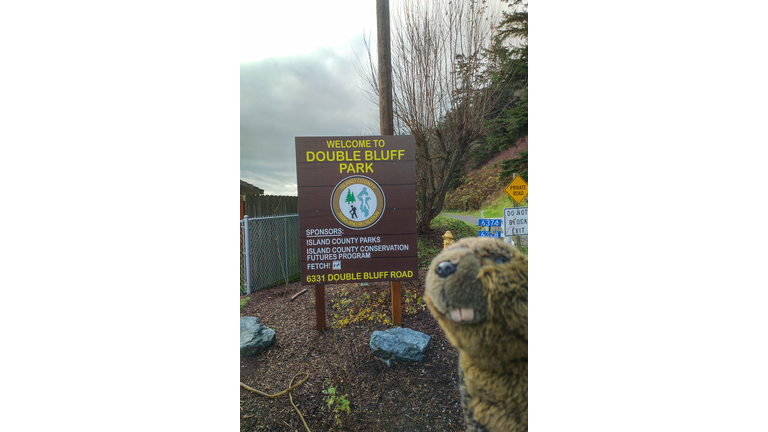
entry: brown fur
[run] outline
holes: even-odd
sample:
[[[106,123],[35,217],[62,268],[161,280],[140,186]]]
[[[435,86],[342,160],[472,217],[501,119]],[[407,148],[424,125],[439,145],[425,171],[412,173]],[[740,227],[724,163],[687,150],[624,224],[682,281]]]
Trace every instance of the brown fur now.
[[[426,279],[426,303],[451,342],[459,351],[460,392],[468,431],[513,432],[527,431],[527,266],[527,256],[500,240],[485,238],[467,238],[456,243],[436,256],[429,268]],[[458,322],[451,319],[450,311],[463,308],[474,310],[474,316],[471,320]],[[455,265],[455,272],[445,277],[435,272],[439,264],[447,261]]]

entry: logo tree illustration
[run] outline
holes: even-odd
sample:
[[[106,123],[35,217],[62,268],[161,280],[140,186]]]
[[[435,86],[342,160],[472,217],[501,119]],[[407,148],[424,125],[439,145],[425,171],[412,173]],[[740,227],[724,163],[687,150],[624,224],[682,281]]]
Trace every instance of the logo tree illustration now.
[[[345,202],[350,203],[350,205],[356,201],[356,200],[352,192],[351,193],[351,189],[348,189],[348,192],[346,197]]]

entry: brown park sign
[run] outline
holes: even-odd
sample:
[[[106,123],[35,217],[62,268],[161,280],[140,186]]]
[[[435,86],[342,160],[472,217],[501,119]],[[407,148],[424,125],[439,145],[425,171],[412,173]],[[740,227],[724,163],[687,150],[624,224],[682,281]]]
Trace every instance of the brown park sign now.
[[[362,137],[295,137],[296,144],[300,256],[302,285],[412,280],[418,278],[415,194],[415,142],[413,136],[366,136]]]

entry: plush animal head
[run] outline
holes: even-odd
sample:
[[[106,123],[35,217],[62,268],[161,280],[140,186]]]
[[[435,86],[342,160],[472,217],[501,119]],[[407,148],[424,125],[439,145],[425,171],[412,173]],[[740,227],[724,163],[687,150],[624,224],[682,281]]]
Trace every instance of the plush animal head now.
[[[480,237],[463,239],[455,243],[434,258],[427,272],[425,296],[426,303],[454,346],[469,356],[486,358],[493,368],[504,368],[504,362],[527,359],[527,257],[512,246],[500,240]]]

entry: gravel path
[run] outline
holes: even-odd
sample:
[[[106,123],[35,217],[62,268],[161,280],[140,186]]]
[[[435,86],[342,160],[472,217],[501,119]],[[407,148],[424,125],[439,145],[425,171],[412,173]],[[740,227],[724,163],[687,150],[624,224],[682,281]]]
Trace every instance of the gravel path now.
[[[441,215],[461,220],[472,225],[477,226],[480,218],[472,216],[458,215],[455,214],[441,213]],[[528,248],[528,235],[523,235],[525,236],[520,236],[521,244],[524,247]],[[501,218],[495,218],[498,219],[503,219]]]

